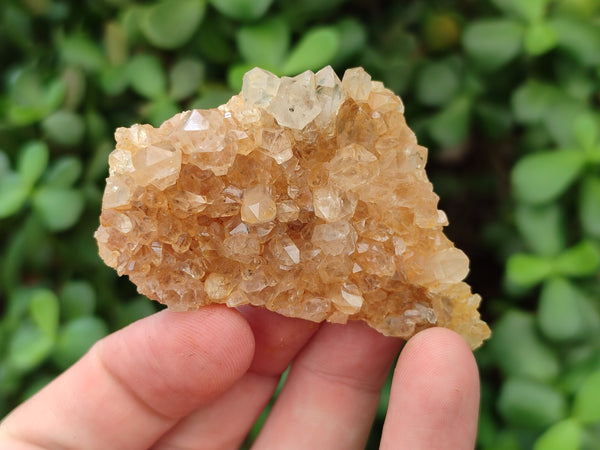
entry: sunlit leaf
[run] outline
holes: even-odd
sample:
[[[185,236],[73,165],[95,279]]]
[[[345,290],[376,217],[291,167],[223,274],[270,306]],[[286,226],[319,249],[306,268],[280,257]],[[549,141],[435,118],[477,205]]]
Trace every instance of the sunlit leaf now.
[[[574,419],[567,419],[553,425],[544,432],[536,441],[532,450],[577,450],[581,449],[582,433],[581,425]]]
[[[515,14],[528,21],[537,21],[541,19],[550,0],[529,0],[525,1],[519,0],[491,0],[495,5],[503,11],[509,14]]]
[[[596,371],[589,376],[576,394],[573,409],[573,416],[584,423],[597,423],[600,419],[600,371]]]
[[[506,266],[506,272],[507,280],[517,286],[527,288],[532,287],[541,282],[552,273],[553,268],[552,261],[544,257],[533,255],[517,253],[512,255],[508,260]]]
[[[566,250],[558,256],[554,262],[554,267],[557,272],[563,275],[576,277],[592,275],[596,273],[600,267],[600,250],[597,245],[590,241],[583,241],[578,244]]]
[[[599,119],[597,115],[591,114],[585,114],[576,118],[573,124],[573,131],[574,140],[580,145],[582,149],[587,150],[592,149],[597,144],[599,144],[600,128]]]
[[[537,22],[532,24],[525,30],[524,41],[524,47],[527,53],[534,56],[537,56],[545,53],[552,49],[556,44],[557,40],[553,29],[544,22]],[[521,2],[525,4],[529,2]]]
[[[43,333],[51,337],[55,336],[57,330],[59,319],[59,303],[55,294],[51,291],[47,289],[40,289],[35,291],[30,300],[29,306],[30,314],[34,322]]]

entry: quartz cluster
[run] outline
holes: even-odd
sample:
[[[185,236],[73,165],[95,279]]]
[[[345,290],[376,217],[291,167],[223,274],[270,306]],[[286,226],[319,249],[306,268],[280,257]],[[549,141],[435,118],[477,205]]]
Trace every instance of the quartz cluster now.
[[[315,73],[308,71],[293,78],[280,78],[258,67],[245,74],[242,92],[217,109],[183,111],[159,126],[137,125],[116,130],[116,148],[109,157],[110,173],[105,189],[99,229],[95,233],[102,260],[137,285],[139,292],[176,310],[193,309],[216,302],[232,307],[247,304],[263,307],[287,316],[338,323],[361,319],[385,335],[407,338],[422,329],[433,326],[449,327],[461,334],[474,349],[491,333],[477,311],[480,299],[463,280],[469,271],[469,259],[442,233],[447,220],[425,172],[427,149],[419,145],[405,122],[402,100],[360,68],[347,69],[341,81],[330,66]]]

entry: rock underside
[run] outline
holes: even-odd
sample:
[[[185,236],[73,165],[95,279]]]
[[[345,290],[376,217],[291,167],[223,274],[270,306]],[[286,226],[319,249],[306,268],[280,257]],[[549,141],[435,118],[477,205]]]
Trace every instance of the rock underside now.
[[[407,338],[426,327],[443,326],[459,332],[474,349],[491,334],[477,311],[480,299],[463,280],[469,271],[469,259],[442,233],[447,221],[425,172],[427,149],[418,145],[414,134],[406,125],[402,100],[360,68],[348,69],[341,81],[329,66],[316,73],[305,72],[293,78],[280,78],[257,67],[245,75],[242,92],[217,109],[185,111],[164,122],[158,129],[146,124],[116,129],[116,148],[109,157],[110,173],[104,194],[99,228],[95,234],[103,261],[136,284],[139,292],[176,310],[188,310],[216,302],[233,307],[249,303],[284,315],[311,320],[344,323],[348,320],[363,320],[385,335]]]

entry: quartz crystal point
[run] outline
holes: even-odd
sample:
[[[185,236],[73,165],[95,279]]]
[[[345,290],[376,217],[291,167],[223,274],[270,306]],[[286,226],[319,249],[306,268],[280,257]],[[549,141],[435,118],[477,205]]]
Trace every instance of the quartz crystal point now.
[[[95,235],[103,261],[136,284],[139,292],[176,310],[187,310],[217,302],[233,307],[247,303],[288,316],[339,323],[361,319],[385,335],[407,338],[426,327],[441,326],[456,330],[475,349],[491,334],[478,312],[479,298],[463,280],[469,271],[469,259],[442,233],[447,221],[425,172],[427,150],[418,145],[414,134],[406,125],[402,100],[360,68],[348,69],[341,81],[329,66],[314,74],[308,71],[293,78],[279,77],[257,67],[245,75],[242,92],[217,109],[183,111],[156,128],[142,124],[116,130],[116,148],[110,156],[110,173],[104,194],[100,225]]]

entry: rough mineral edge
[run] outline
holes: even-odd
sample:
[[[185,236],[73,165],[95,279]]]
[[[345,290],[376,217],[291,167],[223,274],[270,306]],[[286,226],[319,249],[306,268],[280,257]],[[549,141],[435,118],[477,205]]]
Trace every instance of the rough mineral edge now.
[[[257,67],[245,74],[242,91],[217,109],[185,111],[164,122],[159,128],[142,125],[116,129],[116,147],[109,157],[110,171],[104,194],[100,225],[95,234],[103,261],[136,284],[139,292],[176,310],[187,310],[218,302],[232,307],[247,304],[263,307],[287,316],[338,323],[361,319],[385,335],[408,338],[426,327],[441,326],[456,330],[475,349],[491,334],[478,312],[480,299],[463,280],[469,271],[468,258],[447,239],[442,230],[448,222],[424,170],[427,154],[405,122],[402,100],[360,68],[348,69],[341,81],[329,65],[315,74],[308,71],[293,78],[279,77]]]

